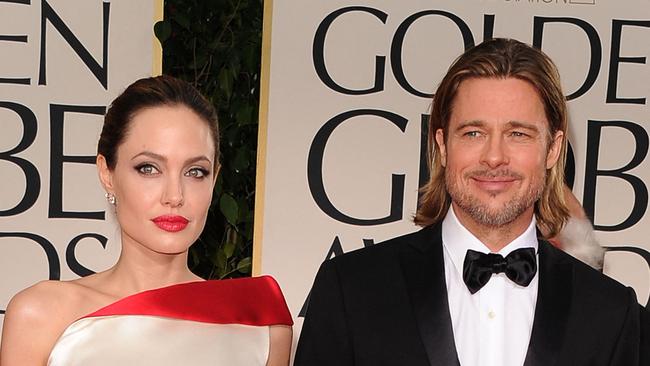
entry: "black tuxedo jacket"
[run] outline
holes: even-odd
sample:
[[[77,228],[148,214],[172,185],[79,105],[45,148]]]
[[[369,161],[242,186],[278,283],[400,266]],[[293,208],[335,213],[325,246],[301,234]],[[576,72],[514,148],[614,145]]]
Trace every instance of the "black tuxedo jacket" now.
[[[446,290],[440,224],[369,247],[348,253],[323,263],[314,283],[295,359],[294,366],[376,366],[389,365],[410,366],[459,365],[453,335]],[[650,350],[650,344],[642,336],[647,330],[648,317],[637,303],[634,291],[592,269],[544,241],[539,241],[539,286],[533,328],[524,366],[545,366],[618,365],[622,366],[647,365],[644,353]]]

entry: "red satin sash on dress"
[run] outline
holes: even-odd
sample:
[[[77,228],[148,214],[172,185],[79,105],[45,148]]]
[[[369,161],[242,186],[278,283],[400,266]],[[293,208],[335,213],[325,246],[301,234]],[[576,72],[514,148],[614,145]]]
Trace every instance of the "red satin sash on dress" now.
[[[293,325],[293,321],[279,286],[275,280],[269,276],[260,277],[192,282],[146,291],[126,297],[84,317],[94,317],[120,315],[146,315],[182,319],[208,323],[227,324],[238,324],[258,326],[279,325]]]

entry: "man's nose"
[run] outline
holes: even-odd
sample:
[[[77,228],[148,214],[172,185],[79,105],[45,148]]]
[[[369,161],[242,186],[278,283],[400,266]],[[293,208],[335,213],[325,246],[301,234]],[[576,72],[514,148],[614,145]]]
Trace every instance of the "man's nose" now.
[[[492,168],[495,168],[508,163],[509,160],[506,151],[506,145],[504,140],[502,136],[493,136],[489,136],[483,149],[481,159],[481,163],[486,165]]]

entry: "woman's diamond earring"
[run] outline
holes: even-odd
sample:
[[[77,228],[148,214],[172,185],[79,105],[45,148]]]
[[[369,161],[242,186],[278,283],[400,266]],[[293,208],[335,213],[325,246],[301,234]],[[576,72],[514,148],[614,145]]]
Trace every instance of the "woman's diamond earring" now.
[[[116,198],[114,194],[110,193],[106,193],[105,196],[107,200],[110,204],[115,206],[116,204]]]

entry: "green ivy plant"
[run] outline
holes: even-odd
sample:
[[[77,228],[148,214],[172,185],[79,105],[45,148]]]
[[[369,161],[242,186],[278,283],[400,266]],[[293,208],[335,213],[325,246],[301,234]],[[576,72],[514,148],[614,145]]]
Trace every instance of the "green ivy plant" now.
[[[198,275],[209,279],[249,276],[251,272],[256,151],[257,141],[263,4],[261,0],[165,0],[164,5],[164,19],[155,24],[154,31],[163,47],[163,73],[188,81],[200,90],[217,108],[221,134],[221,171],[216,185],[205,228],[198,240],[190,249],[189,266]]]

